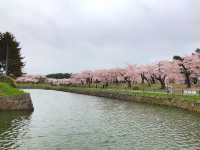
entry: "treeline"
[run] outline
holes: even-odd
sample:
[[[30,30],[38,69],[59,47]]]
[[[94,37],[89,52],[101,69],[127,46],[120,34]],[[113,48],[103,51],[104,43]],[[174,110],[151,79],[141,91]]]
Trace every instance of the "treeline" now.
[[[73,75],[70,73],[57,73],[53,74],[49,74],[45,76],[48,78],[59,79],[68,79]]]
[[[184,56],[174,56],[173,59],[168,60],[164,60],[154,63],[143,65],[129,65],[125,68],[114,68],[110,69],[92,70],[86,70],[79,73],[75,74],[71,77],[69,82],[72,84],[83,85],[87,85],[90,87],[91,84],[101,85],[102,83],[104,88],[111,84],[126,83],[129,88],[139,83],[144,84],[146,83],[150,86],[157,83],[161,84],[161,89],[165,89],[168,86],[172,84],[186,84],[187,88],[191,88],[193,84],[197,84],[200,83],[200,50],[198,47],[192,54]]]

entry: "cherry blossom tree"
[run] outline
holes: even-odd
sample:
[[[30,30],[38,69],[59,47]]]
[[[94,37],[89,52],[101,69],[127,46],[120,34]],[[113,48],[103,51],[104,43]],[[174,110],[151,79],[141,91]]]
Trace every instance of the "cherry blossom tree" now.
[[[98,70],[94,71],[94,78],[97,84],[97,82],[101,83],[99,82],[103,83],[103,88],[106,87],[108,87],[109,82],[112,80],[111,75],[110,75],[108,70],[104,69],[100,69],[102,70]]]
[[[115,69],[110,69],[108,70],[108,74],[110,74],[111,83],[113,83],[117,84],[123,80],[125,79],[123,77],[126,71],[125,69],[119,68],[113,68]]]
[[[178,56],[174,56],[173,59],[175,60],[179,67],[180,71],[180,73],[184,75],[185,77],[185,83],[186,83],[188,88],[190,88],[192,84],[191,82],[193,78],[193,81],[198,79],[197,78],[199,77],[200,73],[200,51],[198,48],[195,52],[190,55],[183,57]]]
[[[187,57],[174,56],[173,59],[177,61],[177,65],[178,64],[180,68],[180,71],[183,75],[184,73],[185,78],[185,82],[186,82],[188,88],[192,87],[191,86],[191,76],[192,72],[191,67],[191,59],[188,55]]]
[[[170,62],[168,61],[161,61],[154,66],[153,75],[156,80],[159,81],[160,85],[161,83],[161,89],[165,89],[166,87],[166,79],[169,71],[170,71],[169,67],[170,69]]]
[[[148,65],[140,65],[137,69],[138,74],[141,78],[141,83],[144,84],[146,80],[146,82],[150,87],[152,83],[153,85],[156,81],[155,80],[155,76],[154,78],[153,73],[154,65],[152,64]]]
[[[82,74],[79,74],[83,77],[81,78],[84,79],[87,85],[90,87],[92,83],[93,79],[93,72],[89,70],[86,70],[80,73]]]
[[[167,84],[176,83],[180,84],[181,83],[186,83],[188,88],[190,88],[192,84],[196,84],[200,78],[200,49],[197,49],[195,52],[189,55],[181,57],[182,56],[174,56],[172,60],[166,60],[155,63],[143,65],[129,65],[125,68],[119,68],[103,69],[91,71],[92,70],[86,70],[76,74],[72,74],[71,78],[67,79],[60,80],[47,78],[42,76],[38,76],[28,75],[17,78],[17,82],[25,82],[38,83],[44,80],[48,83],[55,85],[88,85],[90,88],[93,83],[98,87],[98,85],[103,86],[103,88],[107,87],[111,84],[119,85],[121,83],[127,84],[127,88],[131,88],[133,84],[139,83],[141,82],[142,84],[146,83],[150,86],[156,83],[160,83],[162,89],[166,88]]]
[[[198,81],[200,76],[200,49],[198,49],[194,52],[196,53],[192,53],[191,58],[191,65],[192,75],[191,73],[192,82],[195,84],[197,84]]]
[[[175,83],[180,83],[178,84],[182,83],[183,80],[184,82],[184,78],[183,74],[180,73],[179,68],[179,67],[176,61],[169,61],[168,68],[166,68],[167,70],[167,76],[166,81],[168,84]]]
[[[124,75],[124,80],[127,84],[129,89],[130,88],[132,87],[132,83],[136,82],[137,77],[138,73],[137,75],[137,70],[136,65],[128,65],[126,69],[123,71],[125,71],[123,77]]]
[[[16,82],[21,83],[41,83],[45,82],[46,78],[45,76],[37,75],[23,75],[25,76],[18,77],[16,80]]]
[[[79,84],[83,85],[86,84],[90,87],[92,83],[93,79],[93,72],[89,70],[84,70],[86,71],[83,71],[80,73],[72,75],[71,79],[73,80],[71,80],[72,84],[74,83],[75,84]]]

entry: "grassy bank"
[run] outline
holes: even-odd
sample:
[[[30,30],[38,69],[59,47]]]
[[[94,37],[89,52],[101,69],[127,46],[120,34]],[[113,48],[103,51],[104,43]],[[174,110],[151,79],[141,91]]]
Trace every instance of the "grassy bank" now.
[[[0,96],[11,96],[24,94],[24,92],[23,91],[13,87],[6,83],[0,82]]]
[[[63,86],[54,86],[47,84],[32,84],[28,83],[26,84],[22,83],[24,84],[18,84],[17,86],[20,88],[40,89],[45,89],[62,91],[69,92],[85,94],[92,95],[98,95],[98,93],[102,93],[116,95],[124,95],[131,96],[136,97],[134,96],[145,97],[156,98],[160,98],[163,100],[174,99],[178,101],[198,102],[200,102],[200,96],[198,95],[183,95],[173,94],[169,94],[165,92],[159,91],[148,91],[138,90],[128,89],[124,89],[118,88],[120,89],[110,87],[108,88],[97,88],[93,87],[91,88],[85,87],[81,87]]]
[[[92,87],[92,88],[85,87],[59,86],[54,86],[46,84],[20,84],[16,85],[20,88],[35,89],[41,89],[54,90],[68,92],[81,94],[94,96],[103,97],[114,99],[117,99],[127,101],[131,101],[135,102],[153,104],[173,107],[180,108],[191,111],[200,113],[200,96],[196,96],[169,94],[166,93],[161,91],[157,92],[128,89],[104,88],[96,88]]]

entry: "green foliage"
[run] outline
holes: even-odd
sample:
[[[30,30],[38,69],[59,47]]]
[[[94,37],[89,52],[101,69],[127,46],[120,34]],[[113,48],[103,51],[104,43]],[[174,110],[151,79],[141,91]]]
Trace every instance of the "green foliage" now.
[[[174,56],[173,58],[174,60],[178,60],[182,61],[184,59],[182,57],[178,56]]]
[[[71,77],[71,74],[69,73],[57,73],[55,74],[49,74],[45,77],[51,78],[58,79],[67,79]]]
[[[24,92],[13,87],[6,83],[4,83],[0,82],[0,96],[8,96],[19,95],[24,94]]]
[[[7,70],[6,74],[9,75],[13,75],[11,76],[17,77],[21,76],[23,74],[22,71],[23,66],[24,68],[24,63],[22,62],[23,58],[21,55],[21,52],[20,43],[16,41],[14,35],[8,32],[4,33],[0,33],[0,54],[1,52],[0,59],[0,70]],[[7,63],[7,68],[6,66]]]
[[[0,82],[3,82],[8,84],[13,87],[16,87],[16,83],[14,79],[8,76],[2,75],[0,75]]]
[[[194,51],[197,53],[200,53],[200,48],[198,48]]]

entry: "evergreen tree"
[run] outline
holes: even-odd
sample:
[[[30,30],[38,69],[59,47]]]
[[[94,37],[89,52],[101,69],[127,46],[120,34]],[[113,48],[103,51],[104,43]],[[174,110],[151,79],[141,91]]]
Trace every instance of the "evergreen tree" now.
[[[16,41],[14,35],[8,32],[4,33],[0,33],[0,65],[1,69],[5,70],[7,75],[11,75],[15,77],[21,76],[23,74],[22,71],[23,66],[24,68],[23,57],[21,56],[21,52],[20,43]]]

